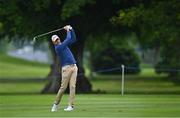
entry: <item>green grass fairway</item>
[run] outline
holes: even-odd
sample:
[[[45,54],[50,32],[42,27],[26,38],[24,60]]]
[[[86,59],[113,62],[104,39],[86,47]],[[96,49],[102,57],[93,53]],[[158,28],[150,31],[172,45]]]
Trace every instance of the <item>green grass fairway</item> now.
[[[63,109],[66,105],[67,101],[67,95],[63,96],[62,103],[58,112],[51,113],[50,111],[52,103],[54,99],[55,95],[8,95],[0,96],[0,116],[7,117],[15,116],[18,117],[134,117],[132,116],[141,117],[170,117],[179,116],[180,118],[180,95],[127,95],[123,96],[115,94],[96,94],[98,95],[90,94],[86,94],[82,95],[77,95],[76,98],[76,108],[74,111],[70,112],[64,112]]]

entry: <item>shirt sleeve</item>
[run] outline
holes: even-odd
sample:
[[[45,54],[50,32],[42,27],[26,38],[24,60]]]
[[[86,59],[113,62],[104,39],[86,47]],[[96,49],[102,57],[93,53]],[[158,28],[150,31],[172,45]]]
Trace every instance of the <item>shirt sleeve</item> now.
[[[76,37],[75,33],[73,29],[69,30],[71,31],[67,31],[67,35],[65,40],[59,45],[57,47],[58,50],[60,50],[73,43],[76,41]]]
[[[71,33],[72,39],[72,43],[76,42],[76,35],[74,30],[72,28]]]

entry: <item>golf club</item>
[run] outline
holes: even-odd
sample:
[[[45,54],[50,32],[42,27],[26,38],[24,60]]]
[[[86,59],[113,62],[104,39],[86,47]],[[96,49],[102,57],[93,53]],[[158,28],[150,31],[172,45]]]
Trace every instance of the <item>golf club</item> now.
[[[48,34],[52,34],[51,33],[59,31],[64,29],[64,27],[54,30],[41,34],[34,36],[32,44],[33,43],[34,44],[37,38],[44,36]]]

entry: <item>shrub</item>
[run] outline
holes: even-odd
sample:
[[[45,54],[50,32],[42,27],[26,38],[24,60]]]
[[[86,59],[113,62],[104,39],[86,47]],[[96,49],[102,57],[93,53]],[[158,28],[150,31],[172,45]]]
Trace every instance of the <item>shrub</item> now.
[[[138,56],[133,49],[126,47],[114,48],[116,47],[108,47],[103,50],[93,55],[92,60],[93,69],[96,70],[103,69],[107,69],[115,67],[121,67],[122,64],[126,66],[134,67],[138,68],[133,70],[126,69],[125,72],[125,73],[129,73],[133,74],[141,72],[140,71],[140,66],[139,68],[140,60]],[[110,72],[104,72],[107,74],[118,74],[122,72],[119,70],[115,70]]]

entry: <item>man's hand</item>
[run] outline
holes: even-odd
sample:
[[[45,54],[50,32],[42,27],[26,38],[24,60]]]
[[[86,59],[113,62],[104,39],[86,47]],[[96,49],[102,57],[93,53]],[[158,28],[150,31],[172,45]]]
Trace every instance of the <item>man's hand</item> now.
[[[69,25],[65,25],[67,26],[64,26],[64,29],[67,31],[71,30],[73,28]]]

